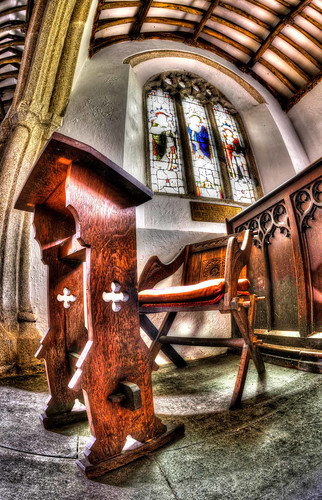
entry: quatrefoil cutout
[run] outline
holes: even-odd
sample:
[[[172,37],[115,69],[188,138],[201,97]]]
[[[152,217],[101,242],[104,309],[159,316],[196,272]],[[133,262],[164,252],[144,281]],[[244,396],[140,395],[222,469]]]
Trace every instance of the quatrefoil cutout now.
[[[70,307],[71,303],[76,301],[76,297],[74,295],[70,294],[70,290],[68,288],[64,288],[63,291],[63,295],[59,294],[57,295],[57,299],[59,302],[63,302],[63,305],[65,309],[71,308]]]
[[[112,300],[112,309],[115,313],[116,312],[120,311],[121,307],[121,302],[126,302],[129,298],[129,296],[127,292],[120,292],[121,288],[121,284],[117,281],[113,281],[111,285],[112,292],[103,292],[102,296],[104,301],[107,302],[111,302]]]

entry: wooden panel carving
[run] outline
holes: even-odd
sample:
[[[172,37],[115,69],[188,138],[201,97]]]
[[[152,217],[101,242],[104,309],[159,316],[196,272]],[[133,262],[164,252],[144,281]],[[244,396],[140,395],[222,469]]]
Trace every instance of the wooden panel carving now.
[[[256,216],[246,223],[236,228],[236,232],[240,232],[246,229],[250,229],[253,233],[253,239],[254,245],[261,249],[266,245],[270,244],[272,238],[277,230],[286,237],[290,237],[290,233],[289,222],[284,201],[281,202]]]
[[[322,177],[307,185],[292,196],[296,217],[300,231],[303,246],[304,256],[307,268],[309,271],[308,276],[310,300],[311,304],[310,313],[313,326],[313,332],[318,332],[322,331],[322,310],[321,306],[322,298],[322,268],[321,259],[322,237],[321,229],[322,225]]]
[[[253,231],[254,248],[252,250],[249,268],[249,274],[255,294],[266,294],[268,307],[265,316],[262,303],[258,308],[256,328],[262,328],[292,331],[299,331],[303,337],[322,330],[321,303],[322,299],[321,256],[321,237],[322,171],[322,161],[319,160],[248,208],[228,222],[228,232],[238,232],[248,228]]]
[[[253,293],[264,295],[268,298],[265,304],[260,304],[256,324],[256,328],[264,328],[280,330],[286,329],[288,325],[292,330],[297,330],[297,288],[295,268],[292,256],[292,248],[290,240],[291,234],[288,216],[284,201],[283,199],[275,205],[262,212],[242,225],[236,228],[237,233],[246,229],[251,229],[253,233],[253,244],[262,252],[257,252],[256,256],[252,252],[252,260],[249,270],[249,277],[253,286]],[[286,257],[281,267],[281,253]],[[262,275],[257,272],[261,268]],[[292,311],[288,308],[292,303]],[[267,277],[263,280],[260,276]],[[291,311],[291,323],[289,316]],[[266,312],[263,311],[266,306]]]

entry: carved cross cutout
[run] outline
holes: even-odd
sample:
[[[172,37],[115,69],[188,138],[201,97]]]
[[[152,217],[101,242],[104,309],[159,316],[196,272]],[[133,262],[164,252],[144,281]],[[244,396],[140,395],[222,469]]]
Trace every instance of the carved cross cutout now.
[[[112,291],[113,292],[103,292],[103,301],[108,302],[112,301],[112,308],[114,312],[118,312],[121,308],[121,306],[120,302],[126,302],[129,298],[129,297],[128,293],[124,292],[120,292],[121,286],[119,282],[115,281],[113,281],[111,285]]]
[[[63,302],[65,304],[63,304],[66,309],[70,307],[70,303],[76,301],[76,297],[74,295],[70,295],[70,291],[68,288],[64,288],[63,291],[63,295],[59,294],[57,295],[57,299],[59,302]]]

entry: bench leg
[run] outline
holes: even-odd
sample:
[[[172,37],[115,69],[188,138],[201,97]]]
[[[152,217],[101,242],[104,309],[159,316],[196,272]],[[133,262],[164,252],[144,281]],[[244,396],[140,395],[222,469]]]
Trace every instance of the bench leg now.
[[[176,315],[176,313],[168,313],[159,331],[145,314],[140,314],[140,326],[151,339],[154,343],[156,339],[160,338],[161,334],[166,336],[174,320],[174,317],[166,333],[162,333],[162,327],[168,315],[168,314],[172,314]],[[179,368],[185,367],[187,364],[186,362],[177,352],[171,345],[163,345],[159,343],[160,347],[158,350],[159,353],[160,348],[163,353]],[[155,360],[156,354],[153,359]],[[153,343],[151,347],[152,349]]]
[[[242,307],[236,311],[232,311],[238,327],[242,336],[246,343],[249,347],[250,353],[259,375],[261,375],[265,370],[265,366],[261,355],[258,347],[253,344],[253,327],[255,318],[256,308],[256,299],[255,295],[251,295],[250,300],[251,304],[247,316],[246,310]]]
[[[230,406],[230,410],[237,409],[240,405],[248,369],[250,357],[250,352],[249,347],[246,343],[242,349],[239,368],[236,381]]]

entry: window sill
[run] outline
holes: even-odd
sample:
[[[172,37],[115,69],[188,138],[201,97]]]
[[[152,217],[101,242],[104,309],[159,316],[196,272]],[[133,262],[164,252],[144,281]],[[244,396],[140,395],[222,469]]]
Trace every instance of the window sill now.
[[[153,192],[154,197],[158,197],[159,196],[164,197],[166,196],[174,198],[181,198],[186,199],[190,201],[199,201],[212,203],[224,205],[229,206],[244,208],[251,206],[252,204],[240,202],[235,201],[230,199],[212,198],[200,196],[196,196],[185,194],[162,193],[158,192]]]

